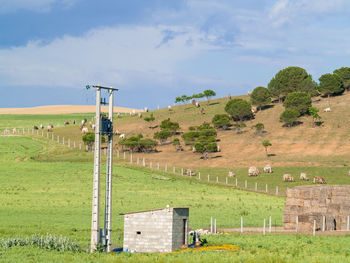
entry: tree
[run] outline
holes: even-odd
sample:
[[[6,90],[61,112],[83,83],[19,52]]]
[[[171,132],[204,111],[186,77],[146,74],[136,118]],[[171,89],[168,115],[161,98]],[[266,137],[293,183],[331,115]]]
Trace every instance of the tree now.
[[[343,83],[341,79],[337,74],[332,74],[328,73],[323,75],[319,78],[320,85],[319,83],[319,91],[322,95],[327,96],[328,96],[328,102],[330,105],[329,97],[330,99],[330,95],[333,95],[342,93],[344,90]]]
[[[184,103],[184,99],[181,97],[176,97],[175,102],[175,104],[180,103]]]
[[[170,131],[166,129],[164,129],[154,134],[154,139],[157,139],[161,142],[159,143],[164,143],[167,139],[173,135],[174,134]]]
[[[85,145],[88,145],[88,149],[91,151],[95,141],[95,133],[93,132],[88,132],[82,136],[82,139]],[[104,143],[105,143],[106,140],[104,136],[101,136],[101,142]]]
[[[241,131],[243,130],[241,129],[246,127],[246,124],[243,122],[236,122],[233,126],[235,127],[237,135],[238,134],[244,133]]]
[[[287,109],[293,109],[299,112],[301,116],[309,112],[308,111],[312,104],[311,95],[304,92],[293,92],[288,94],[283,104],[283,106]]]
[[[305,69],[298,67],[288,67],[281,70],[276,74],[274,78],[272,78],[268,85],[268,88],[272,96],[276,97],[280,100],[284,99],[288,94],[292,92],[305,91],[311,94],[315,91],[316,86],[312,79],[311,75],[308,75]]]
[[[165,129],[171,131],[175,134],[177,130],[181,129],[180,128],[179,123],[170,121],[170,119],[166,119],[161,122],[160,128],[163,130]]]
[[[202,93],[197,93],[199,94],[194,94],[193,93],[192,98],[198,98],[199,99],[204,97],[206,96]]]
[[[341,78],[343,85],[343,86],[345,90],[349,90],[350,88],[350,68],[348,67],[341,67],[343,68],[335,69],[333,73],[337,75]]]
[[[133,152],[148,152],[155,151],[158,144],[159,143],[155,141],[148,138],[144,139],[141,139],[144,137],[140,134],[137,136],[133,136],[129,138],[124,139],[119,142],[119,144]]]
[[[253,105],[257,106],[261,111],[261,107],[270,103],[271,103],[271,95],[268,89],[264,87],[258,87],[254,89],[250,96],[251,101],[252,105]]]
[[[212,97],[216,96],[216,93],[212,90],[204,90],[203,95],[204,93],[204,95],[207,99],[207,100],[209,104],[209,99]]]
[[[310,107],[309,110],[309,112],[313,119],[313,125],[314,127],[317,120],[321,120],[321,116],[318,114],[319,110],[318,108],[314,107]]]
[[[266,156],[269,157],[268,152],[268,147],[272,146],[272,145],[269,140],[264,140],[262,143],[263,147],[264,145]]]
[[[217,114],[213,117],[212,122],[215,128],[227,129],[230,124],[230,119],[228,115],[226,114]]]
[[[264,124],[262,123],[258,123],[254,126],[256,130],[256,134],[259,135],[263,135],[264,129]]]
[[[144,120],[148,122],[153,122],[155,120],[155,116],[154,118],[153,113],[151,113],[150,117],[145,117]]]
[[[299,111],[298,111],[294,109],[286,109],[280,116],[280,121],[285,123],[288,127],[292,126],[296,120],[297,120],[300,115]]]
[[[225,111],[236,121],[242,121],[244,120],[253,118],[253,114],[251,110],[251,105],[246,101],[242,99],[233,99],[228,102],[225,107]]]

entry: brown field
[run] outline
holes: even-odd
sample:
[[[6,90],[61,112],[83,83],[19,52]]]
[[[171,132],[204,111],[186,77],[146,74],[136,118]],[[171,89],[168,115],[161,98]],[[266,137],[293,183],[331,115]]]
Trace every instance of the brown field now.
[[[0,108],[0,114],[63,114],[84,113],[94,113],[96,110],[96,106],[92,105],[50,105],[48,106],[43,106],[23,108]],[[114,107],[114,112],[127,113],[132,112],[130,111],[135,110],[137,112],[142,112],[143,110],[134,109],[122,107]],[[102,106],[102,111],[107,111],[108,106]]]

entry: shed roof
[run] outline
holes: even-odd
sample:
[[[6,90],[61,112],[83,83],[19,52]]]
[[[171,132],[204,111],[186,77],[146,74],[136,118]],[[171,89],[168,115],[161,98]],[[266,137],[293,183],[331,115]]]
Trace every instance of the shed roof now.
[[[132,212],[122,213],[119,215],[126,215],[131,214],[142,213],[147,212],[160,211],[166,209],[172,209],[170,210],[177,209],[189,209],[189,207],[171,207],[167,208],[164,208],[154,209],[139,211]]]

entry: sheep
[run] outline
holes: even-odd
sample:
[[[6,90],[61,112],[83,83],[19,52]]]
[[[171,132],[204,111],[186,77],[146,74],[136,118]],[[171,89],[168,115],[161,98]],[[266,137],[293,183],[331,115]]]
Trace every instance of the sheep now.
[[[196,106],[196,102],[197,104],[196,100],[192,100],[191,103],[192,105]]]
[[[136,111],[134,110],[133,109],[130,113],[130,116],[132,116],[136,115]]]
[[[148,107],[145,107],[144,110],[144,112],[148,112],[149,111]]]
[[[142,118],[142,113],[140,111],[138,114],[139,119],[140,118]]]
[[[253,106],[251,108],[251,112],[253,113],[257,113],[258,110],[257,107]]]
[[[88,128],[87,127],[83,127],[81,130],[82,134],[86,134],[88,132]]]
[[[75,125],[76,124],[76,120],[72,120],[72,124]]]
[[[120,118],[121,116],[119,112],[117,114],[117,118]]]
[[[184,173],[186,174],[184,175],[195,176],[195,172],[194,169],[190,168],[191,169],[186,169]]]
[[[94,130],[95,130],[96,126],[95,124],[92,124],[91,128]]]
[[[329,107],[327,108],[326,109],[325,107],[324,112],[331,112],[331,108]]]
[[[53,130],[53,125],[51,124],[50,123],[47,127],[47,132],[49,132]]]
[[[118,129],[115,131],[115,135],[121,135],[120,131]]]
[[[228,175],[229,179],[231,177],[235,177],[236,176],[234,172],[230,171],[229,170]]]
[[[34,130],[38,130],[39,129],[38,126],[34,126],[34,128],[33,126]]]
[[[300,176],[300,180],[309,181],[309,178],[308,178],[306,173],[301,173]]]
[[[264,173],[272,173],[272,168],[270,164],[269,164],[265,165],[265,167],[263,169]]]
[[[170,112],[172,109],[172,108],[169,104],[168,109]]]
[[[16,128],[13,128],[12,131],[13,134],[16,134],[17,133]]]
[[[81,122],[82,126],[84,126],[86,124],[87,120],[86,118],[83,118]]]
[[[258,168],[254,166],[250,166],[252,167],[249,167],[248,171],[248,175],[251,176],[259,176],[260,174],[260,172]]]
[[[247,94],[248,94],[249,97],[251,95],[251,91],[249,90]]]
[[[43,129],[44,129],[44,125],[42,124],[40,124],[40,128]]]
[[[200,105],[197,101],[195,104],[196,109],[197,108],[201,107],[200,106]]]
[[[289,174],[284,174],[283,177],[283,181],[286,182],[294,182],[295,181],[293,176]]]
[[[64,124],[65,126],[70,124],[69,123],[68,121],[64,121]]]
[[[201,115],[204,115],[205,113],[204,107],[203,109],[202,107],[200,111]]]
[[[314,185],[315,183],[326,184],[326,182],[324,178],[318,176],[314,176],[313,181]]]
[[[92,128],[93,122],[91,120],[89,123],[90,128]]]
[[[122,134],[118,137],[121,139],[125,139],[125,134]]]
[[[227,97],[230,101],[231,99],[231,94],[228,94]]]

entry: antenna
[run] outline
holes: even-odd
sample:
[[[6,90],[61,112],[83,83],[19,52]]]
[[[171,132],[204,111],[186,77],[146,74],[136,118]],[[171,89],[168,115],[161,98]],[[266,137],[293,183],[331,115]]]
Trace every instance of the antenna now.
[[[111,251],[111,230],[112,225],[111,223],[112,201],[112,185],[113,151],[113,92],[119,90],[112,87],[94,86],[86,85],[86,89],[96,88],[96,99],[95,136],[94,159],[93,191],[92,206],[91,244],[90,252],[92,252],[96,250],[98,244],[102,244],[105,248],[106,253]],[[101,148],[101,135],[108,135],[107,150],[107,160],[106,183],[105,210],[104,228],[100,230],[100,224],[99,220],[100,214],[100,170]],[[108,117],[102,116],[101,111],[101,104],[109,105]],[[108,90],[109,101],[107,104],[106,99],[101,100],[101,90]]]

